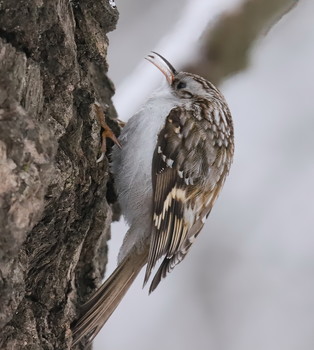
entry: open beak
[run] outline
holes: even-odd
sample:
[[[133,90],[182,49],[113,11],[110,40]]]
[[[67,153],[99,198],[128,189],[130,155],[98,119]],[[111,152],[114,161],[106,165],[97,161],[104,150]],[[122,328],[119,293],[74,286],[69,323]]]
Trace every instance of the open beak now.
[[[165,76],[169,84],[171,85],[177,72],[171,64],[163,57],[159,54],[155,52],[153,52],[144,58],[156,66]]]

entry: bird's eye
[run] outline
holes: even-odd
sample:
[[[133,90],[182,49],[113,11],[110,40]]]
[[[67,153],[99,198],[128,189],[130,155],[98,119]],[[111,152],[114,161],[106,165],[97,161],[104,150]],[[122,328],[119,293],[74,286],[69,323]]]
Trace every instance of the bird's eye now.
[[[182,89],[186,87],[187,86],[186,83],[182,82],[179,82],[177,86],[177,89]]]

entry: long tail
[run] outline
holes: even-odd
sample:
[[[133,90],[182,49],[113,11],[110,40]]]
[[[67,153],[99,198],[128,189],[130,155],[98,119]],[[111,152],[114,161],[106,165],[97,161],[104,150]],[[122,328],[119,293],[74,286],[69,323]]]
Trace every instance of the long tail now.
[[[146,250],[143,254],[131,253],[121,262],[111,275],[95,293],[82,307],[82,314],[73,329],[73,345],[78,344],[82,339],[86,337],[86,342],[83,343],[87,345],[92,341],[109,318],[121,301],[138,274],[147,261],[148,252]]]

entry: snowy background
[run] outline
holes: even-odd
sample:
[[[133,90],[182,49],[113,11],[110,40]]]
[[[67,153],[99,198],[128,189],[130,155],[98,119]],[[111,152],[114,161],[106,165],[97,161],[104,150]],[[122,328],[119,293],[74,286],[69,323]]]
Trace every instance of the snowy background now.
[[[234,163],[224,189],[203,230],[184,262],[175,269],[149,298],[146,289],[142,290],[143,274],[138,278],[121,304],[95,341],[95,350],[181,349],[216,350],[314,350],[314,81],[314,0],[301,0],[296,8],[280,20],[266,36],[260,38],[251,49],[249,68],[225,81],[220,87],[226,97],[234,118],[236,142],[236,150]],[[198,40],[207,23],[211,23],[220,13],[239,4],[241,0],[184,0],[160,1],[136,0],[131,1],[117,0],[120,18],[117,30],[110,35],[109,58],[110,69],[109,74],[117,89],[115,104],[121,119],[127,120],[145,99],[146,94],[162,80],[162,75],[142,58],[152,49],[166,56],[178,70],[191,60],[200,44]],[[110,244],[110,271],[114,268],[117,252],[126,228],[123,223],[115,223]]]

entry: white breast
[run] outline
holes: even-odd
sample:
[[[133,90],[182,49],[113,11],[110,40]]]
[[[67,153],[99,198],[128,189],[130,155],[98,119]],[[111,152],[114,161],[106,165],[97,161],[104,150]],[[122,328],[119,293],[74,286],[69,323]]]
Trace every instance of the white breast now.
[[[115,186],[118,194],[118,198],[124,217],[130,226],[138,219],[151,221],[152,205],[152,160],[157,141],[158,134],[161,129],[170,110],[178,104],[177,101],[169,91],[163,87],[161,91],[155,93],[144,105],[127,123],[123,129],[119,139],[122,145],[121,150],[114,146],[113,155],[112,171],[115,176]],[[142,233],[147,235],[149,233]]]

